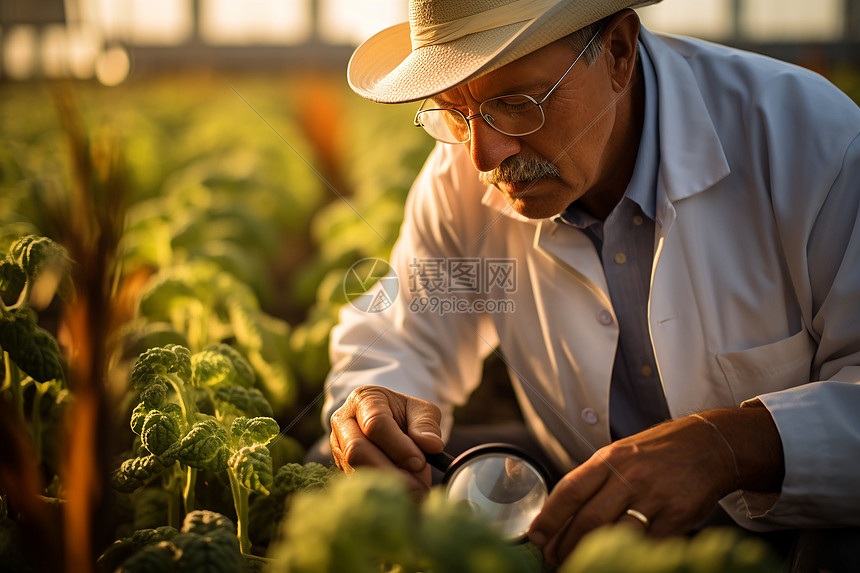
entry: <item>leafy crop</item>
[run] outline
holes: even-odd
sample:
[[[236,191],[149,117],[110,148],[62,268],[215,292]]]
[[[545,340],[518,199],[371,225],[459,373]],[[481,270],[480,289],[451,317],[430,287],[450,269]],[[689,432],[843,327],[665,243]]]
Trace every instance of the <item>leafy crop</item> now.
[[[169,472],[174,484],[181,483],[186,511],[193,509],[197,470],[228,474],[238,518],[238,531],[243,551],[250,548],[247,526],[250,491],[268,495],[273,482],[272,457],[267,445],[279,435],[279,426],[273,418],[255,414],[272,411],[259,391],[252,387],[254,377],[251,367],[241,354],[227,345],[219,344],[192,355],[186,347],[174,345],[149,349],[138,358],[131,373],[132,384],[140,399],[131,414],[130,427],[140,437],[141,449],[138,455],[124,461],[111,475],[111,483],[118,492],[130,493],[145,485],[155,476]],[[212,405],[212,412],[202,412],[197,403]]]
[[[288,500],[295,493],[302,490],[310,490],[324,488],[331,478],[341,472],[335,468],[312,462],[303,464],[297,463],[287,463],[280,467],[274,475],[270,496],[257,496],[250,505],[249,515],[249,534],[258,543],[267,545],[276,536],[277,530],[283,519]]]
[[[105,573],[115,571],[131,573],[160,573],[205,571],[210,572],[239,573],[247,568],[240,550],[235,528],[232,522],[224,516],[207,510],[197,510],[187,514],[180,531],[170,526],[137,531],[131,537],[120,539],[107,549],[97,562],[98,570]]]
[[[257,380],[265,392],[266,399],[278,409],[292,403],[298,392],[290,365],[289,324],[262,311],[258,300],[252,289],[211,261],[197,260],[186,264],[163,269],[144,286],[139,305],[140,315],[151,323],[168,323],[188,340],[191,349],[201,350],[210,345],[232,340],[250,366],[241,376],[250,375],[241,386],[247,387]]]
[[[46,237],[29,235],[20,238],[12,244],[7,255],[0,262],[0,351],[2,351],[5,373],[0,393],[8,393],[22,419],[26,419],[24,411],[24,393],[30,385],[34,388],[30,418],[37,460],[41,460],[43,443],[43,398],[51,395],[60,403],[66,396],[63,358],[59,345],[53,335],[38,325],[38,316],[31,306],[33,295],[38,295],[41,304],[46,305],[53,297],[58,286],[68,290],[67,277],[69,263],[65,248]]]
[[[490,524],[464,506],[452,504],[441,489],[435,489],[424,503],[417,505],[398,476],[373,470],[363,470],[330,481],[324,492],[311,490],[302,492],[294,497],[282,527],[281,537],[270,545],[271,571],[284,571],[292,573],[376,573],[383,571],[438,573],[523,573],[542,570],[542,565],[520,549],[505,542]]]
[[[30,307],[29,302],[35,286],[40,279],[45,278],[59,282],[65,275],[68,262],[65,250],[48,238],[30,235],[20,239],[11,246],[9,254],[0,263],[0,347],[23,373],[38,382],[45,382],[56,379],[64,379],[59,346],[51,334],[38,326],[35,312]]]
[[[723,528],[712,528],[703,530],[691,538],[670,538],[659,540],[647,537],[637,530],[623,526],[606,526],[591,533],[583,539],[559,569],[559,573],[776,573],[783,569],[767,545],[761,540],[743,536],[737,529]]]

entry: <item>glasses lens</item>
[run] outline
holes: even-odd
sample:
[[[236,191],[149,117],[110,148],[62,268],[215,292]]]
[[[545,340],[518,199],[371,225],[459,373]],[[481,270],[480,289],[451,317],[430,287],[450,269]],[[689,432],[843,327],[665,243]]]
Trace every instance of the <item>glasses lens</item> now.
[[[434,138],[445,143],[460,143],[468,141],[470,136],[470,132],[469,125],[464,116],[455,110],[440,109],[420,110],[416,118],[419,124]]]
[[[487,100],[480,105],[480,112],[490,125],[497,130],[507,135],[516,136],[526,135],[538,130],[543,125],[544,119],[543,111],[534,99],[526,95],[507,95]]]

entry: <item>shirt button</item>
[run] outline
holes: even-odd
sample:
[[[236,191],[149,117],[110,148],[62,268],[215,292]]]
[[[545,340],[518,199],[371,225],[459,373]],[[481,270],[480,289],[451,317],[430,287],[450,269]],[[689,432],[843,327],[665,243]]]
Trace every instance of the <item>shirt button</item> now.
[[[623,253],[620,252],[615,254],[614,259],[615,263],[620,264],[618,265],[623,264],[627,261],[627,256]]]
[[[649,365],[645,365],[641,367],[640,371],[643,376],[651,376],[653,372],[651,367]]]
[[[608,325],[612,324],[613,320],[611,313],[608,310],[604,309],[598,312],[597,317],[599,322],[604,325]]]
[[[635,215],[632,220],[635,226],[641,226],[644,222],[644,221],[643,217],[639,215]]]
[[[581,415],[582,419],[588,424],[593,425],[597,423],[599,419],[597,414],[594,409],[590,408],[586,408],[582,410]]]

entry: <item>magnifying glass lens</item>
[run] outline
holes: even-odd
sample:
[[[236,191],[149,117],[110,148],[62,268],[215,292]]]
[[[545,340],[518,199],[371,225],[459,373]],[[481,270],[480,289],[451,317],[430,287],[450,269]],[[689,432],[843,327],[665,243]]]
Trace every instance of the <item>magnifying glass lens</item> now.
[[[524,537],[530,524],[542,507],[548,495],[548,489],[545,481],[540,472],[529,462],[513,454],[494,452],[475,456],[455,469],[447,480],[447,494],[449,499],[460,500],[464,502],[475,511],[484,515],[493,523],[504,537],[511,540],[517,540]]]

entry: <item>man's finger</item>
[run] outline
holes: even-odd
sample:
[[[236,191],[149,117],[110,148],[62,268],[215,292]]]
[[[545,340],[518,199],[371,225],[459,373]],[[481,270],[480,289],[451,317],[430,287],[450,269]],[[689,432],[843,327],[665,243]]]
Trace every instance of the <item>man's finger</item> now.
[[[431,453],[439,453],[445,448],[441,436],[441,411],[435,404],[418,399],[410,399],[406,405],[406,414],[407,432],[409,436],[420,448],[422,452]]]
[[[609,472],[602,461],[592,458],[563,477],[553,489],[545,503],[543,508],[531,525],[528,536],[534,544],[541,547],[545,545],[561,531],[571,517],[576,514],[585,503],[601,488],[608,478]]]
[[[397,466],[413,472],[420,472],[425,465],[423,453],[417,444],[407,435],[395,419],[388,404],[387,400],[370,399],[361,401],[356,408],[356,419],[358,428],[368,438]]]
[[[573,549],[586,534],[600,527],[617,521],[620,515],[624,515],[625,510],[629,505],[633,495],[627,487],[609,478],[594,496],[583,504],[564,529],[554,538],[552,543],[545,547],[545,552],[554,562],[561,562]]]
[[[397,466],[387,457],[383,451],[367,438],[361,430],[355,418],[348,418],[338,422],[337,428],[334,432],[337,440],[337,446],[341,459],[337,460],[339,466],[343,463],[350,467],[369,466],[384,468],[393,468]]]
[[[645,513],[633,508],[627,508],[618,519],[617,523],[629,526],[635,528],[644,532],[648,531],[651,525],[651,519]]]

